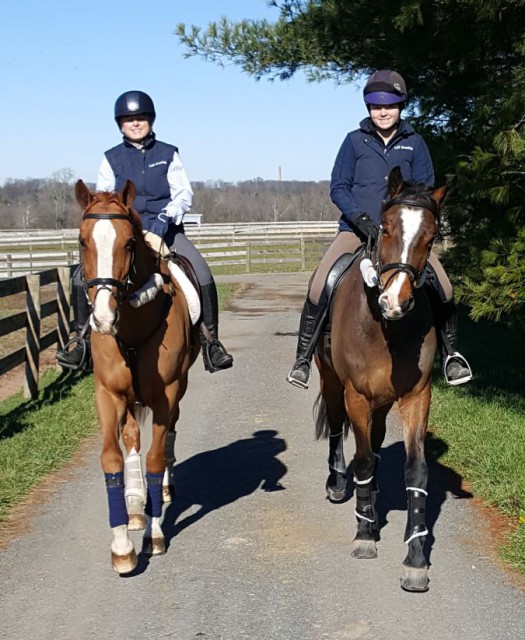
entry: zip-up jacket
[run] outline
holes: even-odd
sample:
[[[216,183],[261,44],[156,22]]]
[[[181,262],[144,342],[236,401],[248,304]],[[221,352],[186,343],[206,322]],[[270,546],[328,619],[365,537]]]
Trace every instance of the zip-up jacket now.
[[[149,229],[149,222],[156,219],[161,212],[176,224],[180,224],[184,215],[191,207],[193,193],[176,147],[157,140],[152,132],[147,140],[138,148],[125,138],[122,143],[106,151],[97,176],[97,190],[106,191],[121,191],[127,180],[133,181],[136,191],[134,207],[143,217],[143,226]]]
[[[400,167],[404,180],[408,182],[423,183],[434,186],[434,172],[429,151],[422,137],[404,120],[400,120],[397,132],[386,145],[374,129],[370,118],[366,118],[360,123],[360,127],[347,135],[339,151],[332,171],[330,193],[332,200],[342,213],[339,223],[340,231],[356,231],[353,223],[360,214],[367,213],[372,220],[379,225],[382,206],[386,198],[389,172],[396,166]]]

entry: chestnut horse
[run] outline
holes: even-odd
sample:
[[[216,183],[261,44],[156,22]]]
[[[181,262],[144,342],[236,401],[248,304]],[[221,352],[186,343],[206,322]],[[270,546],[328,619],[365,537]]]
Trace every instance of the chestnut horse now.
[[[447,191],[445,187],[432,190],[422,185],[409,185],[404,182],[397,166],[390,174],[388,185],[389,201],[384,205],[379,233],[372,253],[357,259],[335,292],[331,320],[331,344],[329,348],[318,345],[316,361],[320,374],[320,393],[316,403],[316,436],[329,438],[329,477],[327,483],[328,498],[336,502],[344,499],[346,486],[343,440],[351,427],[355,440],[355,453],[352,464],[356,491],[355,514],[357,518],[357,533],[352,545],[352,555],[357,558],[377,557],[376,540],[378,525],[375,501],[377,492],[376,471],[380,451],[386,432],[386,416],[396,401],[403,420],[406,457],[405,474],[408,508],[405,542],[409,546],[400,585],[407,591],[425,591],[428,587],[427,564],[423,548],[426,533],[425,505],[428,470],[423,451],[431,398],[431,377],[436,346],[436,336],[430,303],[422,286],[426,263],[439,225],[439,204]]]
[[[187,388],[188,372],[199,351],[198,328],[192,326],[185,297],[176,281],[170,278],[166,264],[145,242],[139,215],[132,209],[135,193],[134,184],[128,181],[121,193],[92,193],[80,179],[75,186],[76,198],[83,211],[79,234],[81,259],[86,290],[92,304],[91,325],[91,344],[95,385],[95,401],[103,439],[101,463],[105,475],[109,507],[109,519],[113,534],[111,546],[113,569],[119,573],[128,573],[135,568],[138,559],[127,529],[145,529],[142,552],[154,555],[165,553],[164,535],[161,528],[162,502],[170,499],[171,472],[174,461],[175,426],[179,416],[179,404]],[[152,442],[146,457],[146,490],[140,455],[140,405],[152,408]],[[137,294],[154,290],[151,301],[137,307]],[[125,460],[120,444],[120,435],[126,451]]]

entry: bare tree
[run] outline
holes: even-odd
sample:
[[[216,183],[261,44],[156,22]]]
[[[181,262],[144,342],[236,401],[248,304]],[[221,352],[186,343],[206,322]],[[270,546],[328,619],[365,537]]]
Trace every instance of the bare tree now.
[[[50,182],[50,190],[54,204],[55,220],[55,229],[63,229],[66,216],[66,207],[68,200],[68,196],[71,192],[71,187],[74,176],[74,172],[68,168],[64,168],[53,173]]]

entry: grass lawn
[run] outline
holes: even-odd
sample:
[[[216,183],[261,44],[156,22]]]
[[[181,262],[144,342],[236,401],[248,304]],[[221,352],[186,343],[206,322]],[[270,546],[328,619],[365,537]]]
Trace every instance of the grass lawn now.
[[[446,443],[446,451],[439,461],[452,468],[467,480],[474,494],[490,504],[499,508],[517,526],[501,551],[502,557],[525,573],[525,395],[525,337],[522,333],[491,322],[474,323],[463,315],[460,319],[460,349],[467,355],[475,376],[473,381],[461,387],[450,387],[444,384],[440,375],[435,375],[430,420],[430,428],[433,434]]]

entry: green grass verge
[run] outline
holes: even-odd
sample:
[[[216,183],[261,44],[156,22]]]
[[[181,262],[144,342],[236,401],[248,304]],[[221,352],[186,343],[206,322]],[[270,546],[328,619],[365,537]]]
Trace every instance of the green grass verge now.
[[[61,468],[75,453],[84,439],[98,430],[94,404],[94,388],[92,376],[87,376],[80,379],[69,376],[60,376],[54,371],[49,371],[44,375],[39,398],[34,401],[24,401],[21,393],[0,404],[0,521],[5,519],[11,506],[15,505],[48,474]]]
[[[439,374],[435,376],[430,421],[431,432],[446,443],[446,450],[440,461],[457,471],[471,486],[474,494],[502,511],[517,526],[501,549],[501,556],[521,571],[525,571],[525,401],[523,393],[525,386],[525,336],[502,325],[488,322],[474,323],[464,316],[460,318],[460,348],[469,358],[475,377],[473,381],[463,387],[446,387]]]

